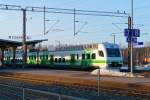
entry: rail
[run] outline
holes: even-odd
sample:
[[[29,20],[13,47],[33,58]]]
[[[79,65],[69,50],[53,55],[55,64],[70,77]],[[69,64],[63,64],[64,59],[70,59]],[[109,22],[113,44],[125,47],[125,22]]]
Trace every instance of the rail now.
[[[149,91],[145,90],[140,90],[140,91],[135,89],[131,89],[127,88],[128,89],[123,88],[115,87],[117,88],[107,87],[108,88],[101,86],[100,88],[100,92],[104,91],[105,93],[105,91],[109,93],[114,93],[120,95],[128,96],[132,96],[136,97],[137,96],[141,98],[149,98],[150,96],[150,95]],[[18,80],[22,79],[21,80],[30,82],[37,83],[37,82],[43,84],[45,83],[45,85],[48,81],[49,85],[51,83],[52,85],[52,83],[56,85],[62,85],[62,83],[61,83],[57,81],[50,81],[35,79],[30,79],[26,77],[20,77],[17,75],[16,77],[12,77],[12,76],[7,75],[5,76],[0,76],[0,78],[9,79],[13,79]],[[97,90],[97,86],[93,85],[88,85],[84,84],[86,85],[80,84],[68,84],[70,85],[66,84],[63,84],[63,86],[66,87],[77,87],[82,89],[89,88],[87,89]],[[75,100],[83,100],[81,99],[72,99]],[[60,100],[62,99],[58,99],[56,100]],[[64,96],[62,95],[61,95],[62,97]],[[11,86],[11,83],[10,84]],[[13,86],[13,83],[12,84]]]

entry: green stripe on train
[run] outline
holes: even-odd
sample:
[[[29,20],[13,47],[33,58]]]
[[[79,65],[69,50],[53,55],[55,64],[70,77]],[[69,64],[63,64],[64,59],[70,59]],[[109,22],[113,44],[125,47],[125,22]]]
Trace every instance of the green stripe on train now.
[[[74,66],[78,64],[85,65],[85,66],[89,66],[93,64],[105,64],[109,63],[105,60],[90,60],[92,59],[86,60],[78,60],[70,61],[72,60],[67,60],[64,62],[53,62],[49,60],[41,59],[40,64],[47,64],[51,65],[60,63],[63,64],[68,63],[69,65],[73,65]],[[36,64],[36,60],[30,60],[29,59],[28,64]]]
[[[105,60],[92,60],[92,63],[97,63],[104,64],[109,63]]]

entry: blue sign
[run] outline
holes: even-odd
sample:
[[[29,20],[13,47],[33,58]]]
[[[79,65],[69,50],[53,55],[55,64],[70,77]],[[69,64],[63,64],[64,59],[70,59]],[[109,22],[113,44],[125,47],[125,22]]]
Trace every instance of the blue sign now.
[[[130,29],[125,29],[124,32],[124,36],[129,36],[130,32]]]
[[[143,45],[145,43],[142,42],[138,42],[138,45]]]
[[[130,38],[132,37],[127,37],[127,42],[137,43],[137,37],[134,37]]]
[[[140,37],[140,30],[138,29],[133,29],[131,33],[133,35],[131,36]]]
[[[128,37],[132,36],[133,37],[140,37],[140,30],[138,29],[125,29],[124,31],[124,35]]]

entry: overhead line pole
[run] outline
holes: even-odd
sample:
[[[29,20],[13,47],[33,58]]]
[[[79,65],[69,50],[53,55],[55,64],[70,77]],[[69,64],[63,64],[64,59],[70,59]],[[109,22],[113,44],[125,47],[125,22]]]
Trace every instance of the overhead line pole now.
[[[116,39],[116,35],[117,34],[113,33],[112,32],[113,40],[114,45],[116,42],[115,43]]]
[[[131,55],[129,56],[131,56],[130,60],[132,60],[130,62],[131,66],[130,64],[131,68],[131,75],[133,75],[133,42],[131,40],[131,46],[130,51]],[[134,8],[133,0],[131,0],[131,29],[133,29],[133,18],[134,14],[133,16],[133,8],[134,10],[133,6]],[[131,38],[132,40],[132,36],[131,34]],[[132,32],[133,32],[133,31],[132,30]]]
[[[46,34],[46,25],[45,20],[46,22],[45,13],[46,15],[45,10],[46,7],[44,5],[44,34]]]
[[[26,38],[26,9],[22,9],[23,13],[23,43],[22,41],[23,49],[23,67],[24,67],[27,61],[27,51]]]
[[[75,24],[76,21],[75,16],[76,12],[75,11],[75,7],[74,9],[74,37],[76,34],[76,22]]]

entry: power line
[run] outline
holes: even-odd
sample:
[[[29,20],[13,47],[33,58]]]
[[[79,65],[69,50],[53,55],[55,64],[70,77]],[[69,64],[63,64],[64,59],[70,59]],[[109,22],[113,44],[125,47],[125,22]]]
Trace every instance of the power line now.
[[[100,11],[96,11],[84,10],[71,9],[57,8],[51,8],[45,7],[45,10],[46,13],[54,13],[69,14],[74,14],[74,10],[75,10],[76,14],[79,15],[83,15],[98,16],[105,16],[120,17],[127,17],[129,14],[125,12],[120,12],[116,11],[118,12],[114,12]],[[44,8],[42,7],[29,7],[31,6],[27,7],[26,8],[27,11],[38,12],[43,12],[44,10],[43,11]]]

